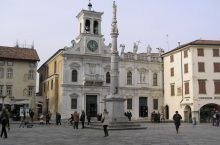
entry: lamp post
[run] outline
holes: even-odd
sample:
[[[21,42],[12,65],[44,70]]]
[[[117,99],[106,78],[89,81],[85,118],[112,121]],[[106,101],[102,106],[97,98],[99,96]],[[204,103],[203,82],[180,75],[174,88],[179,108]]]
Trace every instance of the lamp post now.
[[[46,111],[47,115],[49,111],[49,99],[50,98],[46,97]]]
[[[4,99],[8,96],[1,95],[0,98],[2,98],[2,111],[4,108]]]

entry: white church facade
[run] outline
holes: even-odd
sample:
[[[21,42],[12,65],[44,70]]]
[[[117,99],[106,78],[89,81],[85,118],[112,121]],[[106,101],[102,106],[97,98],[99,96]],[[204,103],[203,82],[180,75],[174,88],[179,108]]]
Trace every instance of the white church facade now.
[[[91,11],[91,6],[89,6],[89,10],[83,10],[77,15],[78,25],[78,35],[75,40],[71,40],[72,46],[60,49],[43,64],[38,70],[40,78],[40,93],[44,99],[44,111],[48,110],[53,114],[57,112],[61,113],[62,118],[69,118],[74,111],[80,112],[83,110],[92,117],[96,117],[97,113],[102,113],[106,105],[103,100],[109,95],[110,91],[111,74],[110,70],[111,64],[111,44],[107,45],[104,43],[104,39],[101,30],[102,12]],[[138,46],[135,42],[133,52],[124,52],[125,46],[120,44],[121,50],[119,60],[119,82],[118,93],[125,99],[124,106],[124,111],[132,111],[132,119],[140,119],[142,118],[149,119],[152,111],[161,112],[163,105],[163,69],[161,56],[160,52],[152,54],[150,46],[147,47],[146,53],[137,53]]]

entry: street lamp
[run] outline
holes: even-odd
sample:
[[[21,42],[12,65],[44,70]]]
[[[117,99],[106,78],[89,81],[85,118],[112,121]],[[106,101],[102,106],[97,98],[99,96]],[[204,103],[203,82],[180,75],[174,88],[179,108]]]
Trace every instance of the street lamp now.
[[[0,98],[2,98],[2,111],[4,108],[4,99],[8,96],[1,95]]]
[[[46,111],[47,115],[49,111],[49,99],[50,98],[46,97]]]

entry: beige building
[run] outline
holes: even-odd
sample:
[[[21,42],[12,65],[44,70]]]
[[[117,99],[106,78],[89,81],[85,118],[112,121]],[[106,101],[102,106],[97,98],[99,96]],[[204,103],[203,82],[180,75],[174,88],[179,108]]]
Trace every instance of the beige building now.
[[[197,40],[180,46],[164,54],[163,53],[164,69],[164,103],[166,110],[166,118],[171,119],[176,110],[179,111],[185,121],[191,121],[194,117],[202,122],[209,122],[211,118],[211,114],[213,109],[220,110],[220,52],[220,41],[208,40]]]
[[[16,109],[14,110],[19,110],[20,107],[26,105],[26,107],[31,107],[31,109],[34,105],[35,98],[36,80],[37,63],[39,59],[38,55],[35,49],[31,48],[8,47],[4,46],[0,46],[0,100],[2,106],[3,97],[5,97],[4,101],[6,106],[6,104],[7,104],[12,106],[11,110]]]

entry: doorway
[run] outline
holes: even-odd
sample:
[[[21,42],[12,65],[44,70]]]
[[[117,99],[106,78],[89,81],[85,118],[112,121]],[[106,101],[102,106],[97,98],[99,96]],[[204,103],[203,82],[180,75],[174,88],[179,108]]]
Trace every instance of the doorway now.
[[[147,101],[147,97],[139,97],[139,117],[148,117],[148,110]]]
[[[97,115],[97,95],[86,95],[86,114],[88,115],[89,113],[90,117],[96,117]]]
[[[187,105],[186,107],[185,105],[184,114],[184,121],[190,123],[192,122],[192,118],[191,107]]]

